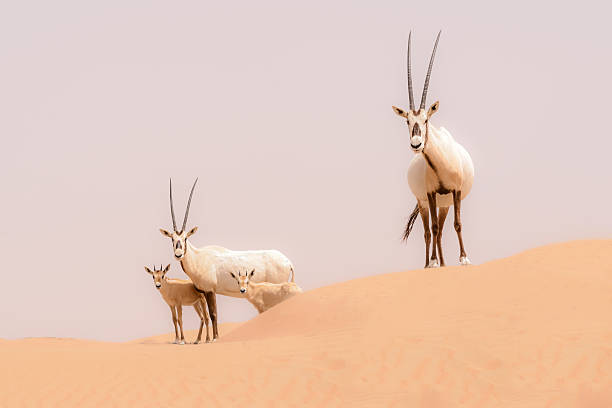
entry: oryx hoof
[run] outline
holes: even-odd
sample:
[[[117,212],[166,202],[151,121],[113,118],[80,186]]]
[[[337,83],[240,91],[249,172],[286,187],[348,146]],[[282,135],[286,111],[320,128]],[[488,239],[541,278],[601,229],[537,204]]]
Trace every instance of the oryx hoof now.
[[[463,265],[471,265],[471,263],[467,256],[462,256],[464,257],[460,257],[460,264]]]
[[[179,344],[179,339],[177,338],[172,342],[175,344]]]
[[[437,259],[430,261],[428,268],[436,268],[440,267],[440,265]]]
[[[195,340],[193,344],[200,344],[201,342],[201,340],[197,339],[199,340]]]
[[[181,345],[185,345],[185,341],[183,340],[182,340],[177,344]]]

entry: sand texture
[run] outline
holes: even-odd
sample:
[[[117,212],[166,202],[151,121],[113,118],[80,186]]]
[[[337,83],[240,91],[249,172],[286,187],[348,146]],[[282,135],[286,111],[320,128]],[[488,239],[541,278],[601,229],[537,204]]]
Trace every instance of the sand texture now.
[[[400,272],[349,281],[306,292],[247,322],[223,325],[218,343],[180,346],[167,343],[173,339],[171,334],[121,343],[45,338],[0,341],[0,407],[174,406],[353,407],[612,407],[612,240],[570,242],[539,248],[483,265]],[[191,330],[186,337],[191,342],[195,335]]]

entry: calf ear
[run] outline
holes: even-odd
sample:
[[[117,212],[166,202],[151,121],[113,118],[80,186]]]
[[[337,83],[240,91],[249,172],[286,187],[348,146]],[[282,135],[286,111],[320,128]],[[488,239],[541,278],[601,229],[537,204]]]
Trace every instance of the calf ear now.
[[[170,264],[168,264],[164,269],[164,273],[167,273],[168,272],[170,268]]]
[[[172,238],[172,234],[171,234],[167,231],[163,229],[160,228],[160,231],[162,235]]]
[[[255,269],[253,269],[250,273],[250,277],[252,277],[254,275]]]
[[[236,277],[233,272],[230,272],[230,274],[235,280],[236,278]]]
[[[152,274],[154,273],[149,269],[149,268],[145,266],[144,268],[147,273]]]
[[[198,228],[197,226],[193,228],[186,234],[186,238],[190,237],[192,235],[196,232],[197,232]]]

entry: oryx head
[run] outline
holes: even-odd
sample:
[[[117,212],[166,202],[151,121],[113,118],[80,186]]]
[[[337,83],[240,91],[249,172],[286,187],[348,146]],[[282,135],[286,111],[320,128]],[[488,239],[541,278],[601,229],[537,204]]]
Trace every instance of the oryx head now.
[[[148,267],[144,267],[147,273],[151,274],[153,278],[155,285],[157,289],[160,289],[165,278],[166,273],[168,272],[170,268],[170,264],[168,264],[164,269],[162,264],[159,269],[158,271],[154,265],[153,271],[151,271]]]
[[[239,286],[241,294],[242,293],[246,293],[248,289],[248,285],[251,278],[253,277],[255,271],[254,269],[249,273],[248,271],[243,277],[239,271],[237,277],[234,273],[230,272],[231,276],[236,280]]]
[[[406,119],[410,134],[410,143],[411,147],[415,153],[419,153],[424,149],[427,142],[428,134],[429,119],[438,109],[440,103],[436,101],[426,112],[426,100],[430,77],[436,51],[441,32],[440,30],[437,37],[430,60],[428,69],[425,81],[419,109],[415,109],[412,85],[410,48],[411,34],[410,32],[408,41],[407,64],[408,89],[410,108],[408,112],[394,106],[392,107],[396,114]]]
[[[173,205],[171,178],[170,181],[170,206],[173,225],[173,231],[172,233],[160,228],[160,232],[164,235],[172,239],[174,255],[177,260],[181,260],[184,256],[186,252],[186,240],[197,231],[198,227],[197,226],[188,231],[185,230],[192,197],[198,179],[196,178],[191,190],[184,217],[182,228],[179,230],[177,229]]]

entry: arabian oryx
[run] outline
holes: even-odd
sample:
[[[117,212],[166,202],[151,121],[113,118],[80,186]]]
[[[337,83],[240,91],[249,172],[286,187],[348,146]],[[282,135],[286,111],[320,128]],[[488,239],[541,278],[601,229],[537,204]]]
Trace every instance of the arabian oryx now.
[[[287,257],[276,250],[234,251],[218,246],[207,246],[200,248],[195,248],[187,239],[197,231],[197,226],[188,231],[186,229],[190,205],[193,193],[198,180],[196,179],[192,187],[186,209],[181,230],[177,229],[174,212],[172,194],[172,184],[170,179],[170,206],[173,225],[173,233],[160,229],[162,234],[172,239],[172,245],[175,258],[180,262],[184,271],[194,284],[197,290],[205,295],[210,313],[213,327],[213,341],[218,338],[217,321],[216,294],[242,298],[244,297],[228,272],[247,269],[247,270],[256,269],[257,271],[252,278],[254,282],[265,282],[276,283],[287,282],[293,273],[293,266]]]
[[[241,293],[245,294],[247,300],[257,309],[260,314],[274,306],[302,292],[302,290],[294,281],[278,283],[260,282],[258,283],[251,281],[255,271],[254,269],[250,272],[246,272],[243,276],[239,270],[237,276],[231,272],[230,273],[237,283]]]
[[[160,292],[164,300],[170,308],[172,313],[172,318],[175,330],[175,344],[185,344],[183,331],[182,310],[182,306],[193,306],[200,318],[200,326],[197,338],[194,344],[200,344],[203,326],[206,323],[206,342],[210,342],[209,331],[209,315],[206,306],[206,301],[202,295],[196,291],[195,287],[191,281],[178,279],[167,279],[166,274],[170,268],[170,264],[165,267],[158,270],[154,267],[153,271],[145,266],[146,272],[152,275],[156,287]],[[180,328],[180,338],[177,326],[177,321]]]
[[[425,232],[426,256],[425,267],[445,266],[441,244],[442,228],[450,206],[454,205],[454,226],[458,237],[460,249],[460,264],[465,265],[470,264],[464,248],[460,215],[461,200],[465,198],[472,188],[474,173],[473,163],[469,154],[451,135],[444,127],[437,128],[430,123],[431,116],[438,111],[439,105],[438,100],[426,111],[426,98],[431,72],[441,31],[437,37],[430,60],[419,109],[415,109],[412,86],[410,47],[411,32],[408,41],[407,63],[408,89],[410,108],[408,112],[393,106],[395,113],[405,119],[409,129],[411,149],[416,153],[408,167],[408,183],[417,200],[417,204],[410,217],[405,229],[404,240],[408,237],[419,212],[421,216]],[[429,260],[429,250],[431,235],[429,231],[429,218],[428,209],[431,214],[433,241],[431,260]],[[437,215],[437,208],[441,209]],[[436,249],[439,254],[439,263]]]

